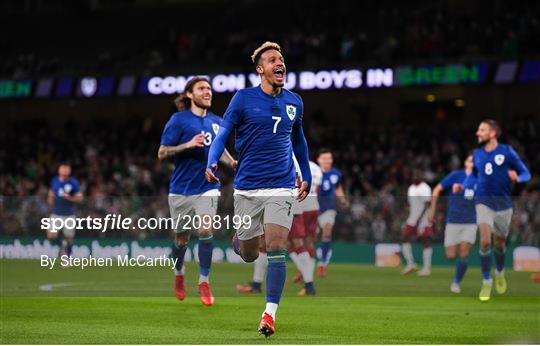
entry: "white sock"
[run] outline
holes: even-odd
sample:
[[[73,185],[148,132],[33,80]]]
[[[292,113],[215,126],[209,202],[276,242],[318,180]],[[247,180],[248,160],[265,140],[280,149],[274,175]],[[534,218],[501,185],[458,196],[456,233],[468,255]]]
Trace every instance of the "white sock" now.
[[[182,265],[182,266],[181,270],[177,270],[175,267],[174,271],[176,276],[183,275],[185,275],[185,265]]]
[[[314,272],[316,267],[316,259],[311,257],[310,256],[309,268],[308,270],[310,277],[312,280],[313,281]]]
[[[312,260],[308,252],[306,251],[305,251],[297,255],[297,266],[301,273],[304,281],[306,283],[313,282],[313,271],[311,267]]]
[[[298,258],[298,254],[295,252],[289,252],[289,255],[292,261],[298,269],[300,269],[299,267]]]
[[[492,279],[483,279],[483,283],[485,284],[492,285]]]
[[[298,254],[295,252],[289,252],[289,255],[291,259],[294,262],[292,263],[296,263],[296,259]]]
[[[423,249],[423,269],[428,271],[431,270],[432,254],[433,250],[432,247],[428,247]]]
[[[264,252],[259,252],[259,256],[254,262],[253,282],[262,283],[264,279],[266,273],[266,269],[268,265],[267,254]]]
[[[278,304],[272,303],[267,302],[266,305],[265,311],[264,312],[269,314],[270,315],[271,315],[275,322],[277,309],[278,308]]]
[[[402,252],[408,266],[413,265],[415,264],[413,255],[412,250],[411,244],[407,242],[402,244]]]
[[[205,276],[200,274],[199,277],[199,281],[198,283],[200,284],[204,282],[209,283],[209,279],[208,276]]]
[[[501,271],[500,272],[496,269],[495,268],[495,272],[497,276],[503,275],[504,273],[504,269]]]

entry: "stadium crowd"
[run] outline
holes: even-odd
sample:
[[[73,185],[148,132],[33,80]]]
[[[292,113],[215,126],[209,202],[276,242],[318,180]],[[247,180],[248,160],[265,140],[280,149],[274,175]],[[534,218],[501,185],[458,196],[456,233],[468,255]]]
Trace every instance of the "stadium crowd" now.
[[[245,69],[254,46],[269,39],[282,43],[290,68],[308,68],[312,69],[345,66],[358,63],[381,64],[427,62],[436,63],[442,59],[477,61],[484,59],[517,59],[540,56],[540,5],[535,1],[502,2],[480,1],[466,4],[465,8],[442,1],[417,1],[417,7],[409,3],[369,1],[362,2],[362,11],[351,10],[351,3],[347,1],[333,1],[330,7],[325,1],[293,2],[287,5],[286,15],[274,17],[271,24],[280,30],[271,30],[253,14],[268,11],[265,3],[249,1],[224,1],[210,4],[206,10],[209,17],[216,18],[210,25],[200,26],[198,16],[181,15],[199,10],[196,3],[183,3],[181,7],[168,10],[161,8],[115,9],[108,9],[104,2],[102,8],[87,12],[65,13],[67,20],[60,20],[49,13],[33,16],[31,20],[14,16],[5,18],[6,25],[17,26],[27,20],[29,26],[35,25],[46,38],[47,48],[58,44],[57,55],[50,54],[50,49],[40,49],[45,42],[39,35],[25,36],[22,31],[1,38],[0,75],[7,78],[26,78],[41,75],[73,73],[139,73],[142,67],[146,73],[188,72],[206,71],[210,68]],[[89,26],[93,28],[93,39],[84,41],[84,49],[78,45],[68,50],[61,48],[70,40],[79,41],[77,34]],[[64,22],[70,22],[72,33],[66,33]],[[115,40],[124,42],[121,46],[108,44]]]
[[[133,116],[128,123],[113,127],[99,122],[84,127],[70,122],[61,127],[53,127],[47,122],[22,122],[1,129],[0,150],[0,190],[2,214],[1,234],[27,232],[39,235],[39,219],[48,214],[46,199],[48,184],[59,161],[68,160],[73,164],[73,175],[80,180],[85,197],[85,203],[80,214],[93,216],[118,213],[132,217],[165,217],[169,214],[166,199],[171,164],[161,164],[156,157],[162,125],[149,118]],[[306,124],[312,159],[324,143],[332,143],[336,166],[344,173],[345,190],[351,203],[350,209],[340,211],[336,225],[334,238],[345,241],[397,241],[406,215],[406,190],[411,181],[412,168],[424,171],[426,181],[433,187],[451,170],[461,167],[464,156],[475,145],[472,131],[452,127],[447,124],[428,129],[417,126],[397,124],[384,131],[366,128],[359,133],[342,127],[328,127],[313,121]],[[540,244],[540,186],[536,174],[527,186],[516,186],[515,213],[512,225],[512,241],[519,243]],[[513,145],[533,173],[540,171],[540,152],[537,140],[537,124],[523,120],[504,130],[509,134],[503,140]],[[223,177],[225,191],[221,203],[222,213],[232,213],[232,200],[231,171]],[[441,240],[444,227],[444,212],[440,212],[435,227],[437,240]],[[136,237],[147,237],[147,232],[132,231],[130,235]],[[119,232],[112,236],[127,236]],[[154,236],[169,236],[166,232]],[[444,202],[439,207],[444,210]]]

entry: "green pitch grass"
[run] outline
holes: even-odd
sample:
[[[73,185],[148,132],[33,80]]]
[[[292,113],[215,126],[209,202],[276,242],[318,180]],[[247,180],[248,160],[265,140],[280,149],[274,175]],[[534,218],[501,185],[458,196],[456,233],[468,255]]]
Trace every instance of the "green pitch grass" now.
[[[252,265],[214,264],[211,277],[216,303],[211,307],[201,306],[196,290],[197,268],[192,262],[187,265],[188,297],[181,303],[172,295],[172,271],[165,268],[153,269],[128,268],[42,269],[38,261],[0,260],[1,293],[0,320],[1,343],[66,344],[222,344],[226,343],[315,344],[388,343],[437,344],[536,343],[540,342],[540,285],[528,280],[528,274],[508,271],[509,292],[503,297],[493,293],[492,301],[480,303],[476,296],[480,287],[480,274],[477,268],[470,268],[462,285],[463,293],[457,296],[448,291],[454,269],[447,267],[435,268],[431,277],[399,276],[399,269],[381,269],[370,266],[330,264],[327,278],[315,280],[319,295],[315,297],[297,297],[296,293],[301,287],[290,282],[293,274],[290,264],[285,292],[277,314],[276,334],[267,340],[256,332],[264,304],[264,295],[243,296],[235,292],[235,285],[250,280]]]

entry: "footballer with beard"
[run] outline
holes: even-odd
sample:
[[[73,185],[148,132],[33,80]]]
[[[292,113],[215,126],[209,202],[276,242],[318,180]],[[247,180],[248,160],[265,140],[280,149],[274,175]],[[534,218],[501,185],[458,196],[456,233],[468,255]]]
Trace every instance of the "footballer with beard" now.
[[[454,192],[460,192],[464,189],[471,188],[476,180],[475,198],[476,220],[479,229],[480,239],[480,261],[483,281],[479,296],[479,301],[486,301],[490,299],[493,280],[491,276],[491,262],[492,242],[494,248],[493,255],[495,262],[495,286],[497,294],[504,294],[507,290],[507,284],[504,274],[504,268],[506,244],[513,212],[512,207],[512,183],[525,183],[531,179],[530,172],[512,147],[498,142],[502,130],[496,120],[488,119],[481,122],[476,133],[479,146],[473,153],[473,171],[462,184],[455,184],[453,188]]]
[[[185,300],[186,290],[184,280],[184,259],[191,232],[191,225],[183,223],[189,220],[183,216],[213,217],[216,213],[219,194],[219,185],[208,182],[204,177],[209,148],[218,131],[222,119],[209,111],[212,99],[212,90],[209,82],[206,78],[194,77],[187,82],[184,91],[174,101],[178,111],[171,116],[164,129],[158,153],[158,160],[172,158],[174,169],[170,180],[168,201],[172,219],[181,219],[175,232],[175,241],[172,252],[173,257],[177,260],[175,270],[175,283],[174,292],[179,301]],[[206,227],[204,221],[198,231],[198,254],[200,270],[198,289],[202,304],[209,306],[213,305],[214,301],[209,282],[209,277],[212,260],[213,246],[213,235],[211,227]],[[234,169],[236,162],[226,150],[221,157],[223,162]]]

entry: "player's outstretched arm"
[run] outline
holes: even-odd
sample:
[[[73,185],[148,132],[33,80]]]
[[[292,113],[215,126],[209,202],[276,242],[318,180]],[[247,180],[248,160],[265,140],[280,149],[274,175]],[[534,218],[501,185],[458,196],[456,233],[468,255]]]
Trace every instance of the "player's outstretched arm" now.
[[[296,158],[302,174],[303,180],[299,190],[298,200],[302,201],[306,198],[309,193],[311,187],[312,179],[309,163],[308,147],[307,142],[304,135],[302,127],[301,122],[297,121],[293,126],[291,137],[293,151]]]
[[[231,132],[231,128],[221,126],[216,137],[212,143],[209,150],[207,166],[205,173],[205,176],[208,181],[212,183],[218,183],[219,181],[215,173],[217,172],[219,160],[223,153],[225,149],[225,145],[228,138]]]

